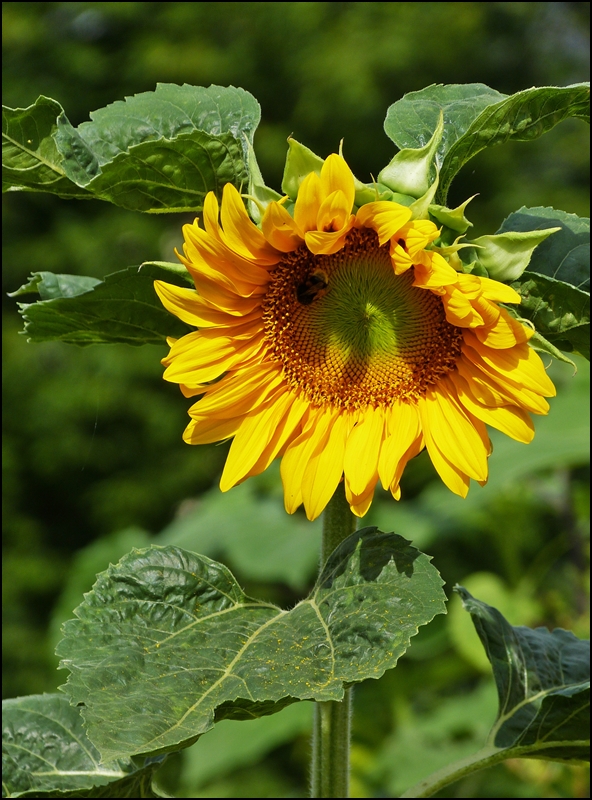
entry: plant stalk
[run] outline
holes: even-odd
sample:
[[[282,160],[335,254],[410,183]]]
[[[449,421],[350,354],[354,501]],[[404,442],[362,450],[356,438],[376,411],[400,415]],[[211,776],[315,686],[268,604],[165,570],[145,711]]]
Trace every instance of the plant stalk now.
[[[349,798],[349,761],[353,689],[346,689],[343,701],[315,702],[314,714],[312,751],[311,798]],[[328,557],[339,544],[356,529],[357,519],[351,512],[345,496],[344,485],[341,483],[324,511],[320,569],[322,570]]]

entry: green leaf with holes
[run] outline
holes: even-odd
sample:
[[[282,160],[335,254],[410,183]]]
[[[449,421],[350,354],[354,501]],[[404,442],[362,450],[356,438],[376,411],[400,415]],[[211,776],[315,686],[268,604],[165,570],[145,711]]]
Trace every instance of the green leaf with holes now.
[[[41,299],[34,303],[19,303],[19,310],[25,322],[23,333],[33,342],[56,340],[79,345],[102,343],[124,343],[134,345],[165,343],[167,336],[181,337],[193,329],[167,312],[155,293],[153,280],[158,279],[180,286],[194,288],[187,271],[179,265],[162,262],[148,262],[138,267],[131,267],[107,276],[102,282],[93,278],[42,272],[34,273],[27,283],[11,295],[16,297],[38,292]]]
[[[445,610],[441,579],[427,557],[399,536],[368,527],[348,537],[330,557],[311,595],[289,611],[246,597],[227,568],[217,562],[171,546],[134,551],[99,575],[96,585],[76,611],[76,619],[66,623],[58,654],[71,674],[65,688],[73,704],[82,704],[88,735],[105,759],[173,750],[191,743],[221,718],[247,718],[272,713],[297,700],[341,700],[345,685],[380,676],[397,663],[418,628]]]
[[[161,760],[117,760],[102,764],[98,752],[86,735],[79,709],[71,706],[65,696],[58,694],[43,694],[11,699],[3,701],[3,797],[31,797],[146,798],[162,796],[152,790],[152,777]]]
[[[247,189],[249,147],[260,118],[260,107],[253,96],[240,88],[212,86],[208,88],[158,83],[156,90],[133,96],[91,113],[91,120],[74,129],[58,102],[42,96],[27,109],[3,109],[3,190],[49,191],[64,197],[95,197],[132,210],[157,213],[200,210],[207,191],[213,191],[220,197],[225,182]]]
[[[430,139],[437,126],[441,111],[444,117],[444,132],[436,154],[436,162],[440,171],[436,202],[445,206],[448,189],[453,178],[468,161],[483,149],[509,141],[530,141],[540,136],[568,117],[578,117],[589,121],[589,83],[581,83],[570,86],[532,88],[509,96],[500,93],[482,84],[433,85],[416,92],[408,93],[388,109],[384,125],[386,133],[400,149],[423,147]]]

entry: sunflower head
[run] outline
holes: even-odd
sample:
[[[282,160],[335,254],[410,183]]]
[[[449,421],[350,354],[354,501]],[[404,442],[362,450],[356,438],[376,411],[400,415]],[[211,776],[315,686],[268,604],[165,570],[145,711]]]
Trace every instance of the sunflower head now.
[[[220,483],[223,491],[260,472],[280,456],[286,509],[292,514],[302,503],[310,520],[319,516],[342,479],[351,510],[360,517],[368,510],[378,481],[398,499],[402,473],[407,462],[425,447],[443,481],[454,492],[465,497],[471,479],[485,483],[490,445],[486,424],[521,442],[529,442],[534,434],[530,413],[546,414],[555,391],[536,352],[527,344],[533,332],[499,304],[521,302],[515,290],[492,279],[459,272],[458,243],[441,247],[439,228],[431,220],[414,218],[412,208],[378,198],[357,207],[355,178],[342,156],[334,154],[300,180],[291,214],[283,200],[267,204],[259,229],[250,219],[237,189],[226,184],[220,207],[213,192],[206,197],[202,219],[184,227],[184,253],[178,256],[194,279],[195,291],[156,281],[156,291],[167,309],[197,329],[171,344],[164,378],[180,384],[183,394],[199,398],[190,409],[184,440],[193,445],[233,439]]]

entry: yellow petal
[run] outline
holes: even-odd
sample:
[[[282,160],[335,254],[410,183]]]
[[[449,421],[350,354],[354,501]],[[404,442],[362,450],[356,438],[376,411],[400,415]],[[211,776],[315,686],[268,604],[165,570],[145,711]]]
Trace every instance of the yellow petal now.
[[[241,424],[241,419],[228,419],[222,420],[209,417],[205,418],[192,419],[184,431],[183,438],[186,443],[194,445],[219,442],[234,436]]]
[[[222,239],[232,250],[245,258],[263,266],[275,265],[281,259],[281,254],[267,242],[266,238],[256,225],[250,219],[240,194],[232,184],[228,183],[224,185],[221,212],[221,219],[223,230]]]
[[[313,254],[318,255],[322,254],[329,255],[337,252],[343,247],[347,234],[353,225],[355,217],[351,216],[345,227],[341,230],[333,232],[310,231],[305,234],[305,241],[308,248]]]
[[[519,344],[507,350],[494,350],[481,343],[472,331],[463,331],[464,344],[461,349],[467,358],[479,366],[483,366],[490,374],[507,377],[517,385],[522,386],[546,397],[555,396],[556,392],[554,385],[548,376],[541,360],[537,353],[526,343]]]
[[[496,302],[513,303],[521,303],[521,296],[510,286],[488,278],[480,277],[479,280],[481,285],[483,297]]]
[[[420,220],[418,219],[411,222],[401,230],[399,235],[405,240],[405,248],[412,259],[429,244],[437,238],[440,232],[436,225],[428,220]]]
[[[259,459],[273,436],[276,426],[280,423],[286,412],[286,399],[285,390],[280,390],[273,399],[261,410],[253,412],[244,418],[233,440],[220,481],[220,489],[224,492],[231,488],[245,478],[253,466]]]
[[[507,406],[486,406],[476,401],[469,385],[460,375],[450,375],[456,387],[460,402],[474,416],[516,440],[527,444],[534,438],[534,426],[527,412],[515,407]]]
[[[333,495],[342,477],[345,444],[349,428],[347,416],[339,409],[333,412],[329,418],[323,421],[323,427],[326,427],[326,434],[320,438],[304,472],[302,484],[302,494],[303,502],[308,519],[312,521],[320,515]]]
[[[512,348],[516,345],[525,342],[533,336],[534,332],[532,329],[528,328],[510,316],[506,310],[501,307],[499,317],[496,323],[491,327],[475,328],[474,331],[476,336],[482,344],[494,349],[507,349]]]
[[[318,441],[318,436],[325,434],[325,429],[320,426],[323,416],[321,411],[310,409],[303,422],[303,431],[297,438],[288,445],[281,461],[280,472],[284,489],[284,500],[286,511],[293,514],[302,502],[302,485],[304,474],[310,458]]]
[[[319,176],[313,172],[306,176],[299,188],[294,210],[294,219],[298,228],[303,234],[309,231],[316,229],[316,225],[318,212],[322,199],[321,182]]]
[[[425,251],[419,258],[415,266],[415,276],[413,284],[415,286],[428,289],[435,287],[437,288],[457,283],[458,274],[438,253]]]
[[[321,203],[317,217],[317,230],[331,232],[342,231],[349,220],[351,207],[347,209],[347,199],[345,195],[342,191],[338,190],[333,192],[327,197]]]
[[[264,405],[270,396],[283,382],[281,369],[277,365],[255,364],[243,370],[238,370],[228,374],[217,383],[208,386],[204,397],[188,410],[192,416],[200,417],[209,415],[219,418],[242,417]]]
[[[369,406],[360,416],[360,420],[348,436],[345,452],[344,468],[352,494],[361,495],[365,493],[370,482],[376,473],[384,434],[384,413],[382,409],[375,409]]]
[[[376,201],[364,205],[358,211],[356,217],[357,222],[366,227],[372,228],[378,234],[379,240],[379,244],[382,245],[395,236],[406,223],[411,219],[412,213],[408,208],[399,204],[388,201]]]
[[[249,472],[249,475],[257,475],[264,471],[281,452],[291,439],[296,439],[301,422],[310,405],[309,401],[287,391],[285,397],[286,412],[280,422],[276,426],[270,441],[263,451],[260,457]]]
[[[350,506],[352,513],[359,517],[363,517],[371,506],[378,477],[377,472],[363,495],[357,495],[351,491],[347,478],[345,480],[345,488],[346,498]]]
[[[483,443],[482,436],[463,410],[457,399],[450,392],[443,380],[434,389],[430,389],[419,401],[418,407],[427,448],[431,456],[435,446],[446,459],[465,474],[478,480],[485,480],[487,476],[487,451]]]
[[[299,230],[295,221],[284,207],[280,204],[276,202],[271,202],[266,209],[261,224],[263,233],[268,241],[275,248],[283,252],[290,252],[297,249],[303,241],[303,235]]]
[[[188,334],[176,342],[167,358],[169,364],[163,376],[167,381],[182,383],[190,386],[204,383],[214,380],[240,363],[244,365],[249,357],[257,353],[263,341],[263,337],[261,333],[250,341],[238,343],[231,338],[219,336],[213,340],[207,339],[204,335],[208,331],[198,331],[195,339],[190,339],[194,334]]]
[[[393,478],[390,484],[389,488],[394,498],[399,501],[401,494],[399,484],[405,468],[409,460],[415,457],[424,449],[425,445],[423,434],[420,434],[412,443],[398,461]]]
[[[245,314],[240,319],[236,316],[212,307],[196,294],[196,290],[180,287],[156,280],[153,285],[157,294],[166,309],[183,321],[196,327],[232,327],[247,321],[253,321],[261,318],[261,312],[258,301],[247,301],[255,310]]]
[[[411,404],[396,400],[388,410],[387,417],[387,436],[382,446],[378,465],[378,469],[382,485],[386,489],[390,486],[394,479],[398,464],[404,455],[421,434],[420,422],[417,407]]]
[[[342,193],[344,197],[344,215],[350,215],[353,205],[355,192],[354,179],[353,175],[344,158],[336,154],[330,154],[323,164],[320,177],[321,187],[321,202],[328,197],[334,192],[338,191]]]

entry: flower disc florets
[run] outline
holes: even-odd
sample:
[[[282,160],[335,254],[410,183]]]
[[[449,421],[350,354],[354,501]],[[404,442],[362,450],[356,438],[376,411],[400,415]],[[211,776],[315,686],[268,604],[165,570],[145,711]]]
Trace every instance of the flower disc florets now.
[[[279,455],[287,510],[291,513],[303,502],[310,520],[320,515],[342,478],[352,511],[361,516],[369,508],[378,479],[398,500],[400,479],[407,461],[425,448],[449,489],[465,497],[471,477],[483,484],[487,479],[487,458],[491,449],[485,422],[524,443],[532,440],[533,428],[529,413],[545,414],[554,389],[537,354],[526,343],[533,333],[497,304],[521,302],[515,290],[495,281],[457,272],[432,243],[440,233],[432,221],[412,219],[411,209],[389,201],[375,201],[354,209],[354,177],[342,157],[333,154],[325,161],[319,175],[311,172],[300,185],[292,217],[282,203],[269,203],[259,229],[249,218],[239,193],[229,184],[224,189],[221,210],[212,192],[205,199],[202,228],[196,223],[184,226],[184,256],[179,256],[194,279],[195,291],[156,281],[156,290],[167,309],[198,329],[171,344],[165,379],[179,383],[186,396],[202,395],[190,410],[191,421],[183,436],[188,443],[206,443],[234,437],[221,481],[223,491],[262,471]]]

